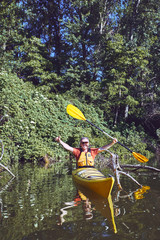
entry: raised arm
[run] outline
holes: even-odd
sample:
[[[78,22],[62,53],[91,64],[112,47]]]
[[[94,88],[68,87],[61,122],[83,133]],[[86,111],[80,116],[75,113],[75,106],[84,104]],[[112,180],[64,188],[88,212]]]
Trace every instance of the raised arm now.
[[[113,146],[114,144],[118,142],[118,141],[115,137],[111,143],[99,148],[98,151],[99,152],[105,151],[106,150]]]
[[[58,137],[56,137],[55,140],[56,141],[60,143],[63,147],[65,149],[71,152],[73,152],[73,147],[69,146],[67,143],[65,143],[62,141],[60,136]]]

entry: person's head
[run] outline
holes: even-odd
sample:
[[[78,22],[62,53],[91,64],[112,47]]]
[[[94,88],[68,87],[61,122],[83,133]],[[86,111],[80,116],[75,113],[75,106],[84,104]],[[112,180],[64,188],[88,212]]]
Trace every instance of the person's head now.
[[[80,147],[84,150],[89,148],[89,139],[86,137],[82,137],[80,141]]]

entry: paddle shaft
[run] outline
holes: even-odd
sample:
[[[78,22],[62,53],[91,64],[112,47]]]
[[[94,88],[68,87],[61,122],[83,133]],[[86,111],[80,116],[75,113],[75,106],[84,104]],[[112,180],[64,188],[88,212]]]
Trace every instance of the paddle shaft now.
[[[88,120],[86,119],[87,122],[99,130],[106,135],[112,139],[114,139],[114,138],[104,131],[98,127]],[[123,144],[122,143],[118,141],[117,143],[119,144],[125,148],[132,153],[134,151],[131,150]]]
[[[106,135],[112,139],[115,139],[107,133],[105,132],[101,129],[95,125],[85,118],[85,117],[81,111],[76,107],[71,104],[70,103],[67,107],[67,109],[66,109],[68,114],[74,118],[81,120],[87,121],[90,124],[99,130]],[[132,153],[135,158],[139,161],[143,163],[148,161],[148,159],[142,155],[135,152],[134,152],[127,147],[123,144],[119,142],[116,143],[120,144],[123,147],[127,149],[128,151]]]

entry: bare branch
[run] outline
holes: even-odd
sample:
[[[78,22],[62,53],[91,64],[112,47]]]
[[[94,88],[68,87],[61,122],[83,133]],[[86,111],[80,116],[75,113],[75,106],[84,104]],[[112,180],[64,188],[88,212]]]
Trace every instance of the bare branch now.
[[[140,169],[144,169],[151,170],[156,172],[160,172],[160,169],[153,167],[149,166],[137,165],[133,165],[127,164],[125,165],[120,165],[120,166],[123,170],[124,168],[127,169],[125,168],[129,169],[127,168],[131,169],[132,168],[133,169],[134,167],[134,171],[136,171]]]
[[[14,177],[16,176],[5,166],[1,163],[0,164],[1,168],[2,167],[6,170]],[[1,161],[4,153],[4,147],[1,139],[0,142],[2,146],[2,151],[0,159]]]

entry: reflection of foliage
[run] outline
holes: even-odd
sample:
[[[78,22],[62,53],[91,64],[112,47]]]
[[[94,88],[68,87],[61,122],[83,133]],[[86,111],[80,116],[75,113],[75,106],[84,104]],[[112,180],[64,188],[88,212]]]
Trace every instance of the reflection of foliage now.
[[[23,236],[35,231],[39,229],[48,229],[49,226],[50,228],[57,223],[55,221],[55,216],[60,214],[60,209],[65,201],[72,201],[73,187],[72,180],[71,176],[65,175],[56,175],[53,168],[47,169],[39,168],[29,164],[25,165],[26,166],[21,166],[18,170],[18,176],[17,181],[15,180],[13,181],[8,194],[4,192],[2,196],[3,205],[6,206],[4,210],[7,217],[3,219],[3,225],[7,224],[7,231],[5,234],[5,239],[22,239]],[[72,216],[68,215],[67,217],[68,221],[72,220]],[[1,230],[0,237],[1,238],[3,234]],[[14,228],[17,231],[13,231]],[[57,220],[58,222],[58,215]]]
[[[101,236],[104,229],[105,229],[105,234],[109,232],[105,228],[109,221],[100,214],[99,214],[97,209],[93,212],[94,218],[90,221],[84,221],[84,210],[81,203],[75,208],[70,208],[67,213],[64,224],[61,226],[58,225],[61,212],[60,209],[65,207],[67,202],[73,201],[76,195],[76,189],[72,182],[72,178],[70,175],[62,174],[56,174],[53,168],[46,169],[37,167],[30,163],[23,165],[19,165],[15,178],[7,189],[7,190],[0,194],[0,200],[3,204],[3,208],[0,217],[1,223],[0,240],[31,239],[42,239],[42,235],[44,239],[57,239],[68,239],[68,234],[73,240],[73,234],[80,237],[78,238],[83,240],[84,233],[88,240],[92,238],[93,228],[96,235]],[[157,199],[157,192],[159,188],[159,182],[157,177],[157,180],[152,182],[151,191],[147,194],[145,194],[145,198],[138,201],[134,199],[134,193],[128,198],[120,197],[118,201],[114,198],[115,190],[112,193],[112,199],[114,203],[114,211],[120,214],[116,216],[115,221],[120,239],[129,239],[132,233],[133,239],[138,232],[140,237],[146,230],[146,218],[148,226],[153,227],[153,230],[158,228],[159,224],[159,202],[155,201],[153,209],[153,199]],[[128,193],[131,193],[133,188],[133,183],[122,177],[123,185]],[[152,177],[150,178],[147,174],[139,176],[139,179],[143,184],[151,182]],[[154,218],[150,218],[151,214],[154,214]],[[2,178],[0,183],[6,178]]]

